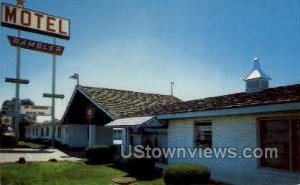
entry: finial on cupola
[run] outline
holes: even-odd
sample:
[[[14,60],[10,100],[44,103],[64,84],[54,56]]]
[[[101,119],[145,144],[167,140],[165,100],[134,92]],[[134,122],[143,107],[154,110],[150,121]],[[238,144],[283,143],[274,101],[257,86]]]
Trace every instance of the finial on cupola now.
[[[249,74],[244,80],[246,81],[246,92],[250,92],[248,93],[261,91],[268,88],[269,88],[269,81],[272,79],[265,73],[264,73],[260,66],[259,59],[260,58],[256,57],[253,59],[254,65],[252,70]]]

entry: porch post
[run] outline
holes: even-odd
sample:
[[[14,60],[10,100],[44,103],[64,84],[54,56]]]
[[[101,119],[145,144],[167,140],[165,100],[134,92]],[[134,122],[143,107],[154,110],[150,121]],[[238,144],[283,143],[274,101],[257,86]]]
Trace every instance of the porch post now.
[[[143,137],[144,139],[143,134],[143,129],[142,125],[140,130],[141,140],[141,145],[144,146],[144,140]]]
[[[129,127],[127,128],[126,129],[126,138],[125,136],[126,139],[125,150],[127,154],[130,152],[129,149],[129,145],[132,145],[131,134],[131,128]]]
[[[91,125],[90,123],[89,128],[89,147],[93,146],[96,142],[96,125]]]

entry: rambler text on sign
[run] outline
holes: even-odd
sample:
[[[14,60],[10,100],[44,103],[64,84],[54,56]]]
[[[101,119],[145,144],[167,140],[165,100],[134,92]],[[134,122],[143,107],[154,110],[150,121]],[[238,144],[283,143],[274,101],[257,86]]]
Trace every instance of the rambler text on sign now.
[[[62,46],[45,43],[27,39],[22,38],[18,37],[8,36],[8,39],[10,43],[12,46],[16,46],[27,49],[43,52],[51,54],[60,55],[62,55],[64,50],[64,47]]]
[[[3,26],[20,29],[22,30],[34,32],[42,34],[56,37],[65,39],[69,39],[70,37],[69,31],[70,21],[66,19],[54,16],[31,10],[4,3],[2,3],[1,8],[2,12],[1,25]]]

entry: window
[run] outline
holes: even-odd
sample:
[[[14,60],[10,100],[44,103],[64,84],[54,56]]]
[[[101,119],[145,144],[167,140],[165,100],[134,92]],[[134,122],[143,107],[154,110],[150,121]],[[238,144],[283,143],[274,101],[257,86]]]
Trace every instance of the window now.
[[[300,155],[300,119],[291,119],[286,118],[282,119],[278,119],[260,120],[260,148],[277,148],[278,154],[278,158],[265,158],[264,156],[261,158],[260,165],[264,167],[268,167],[287,170],[294,171],[300,171],[300,167],[299,163]]]
[[[49,127],[47,127],[46,130],[46,136],[49,136]]]
[[[196,122],[194,125],[194,146],[197,147],[201,147],[205,148],[210,147],[208,148],[212,147],[212,135],[211,122]]]
[[[87,140],[89,140],[90,136],[90,127],[88,125],[87,130]]]
[[[57,137],[60,138],[61,138],[61,127],[58,127],[57,132]]]
[[[41,128],[41,135],[43,138],[44,134],[44,128]]]

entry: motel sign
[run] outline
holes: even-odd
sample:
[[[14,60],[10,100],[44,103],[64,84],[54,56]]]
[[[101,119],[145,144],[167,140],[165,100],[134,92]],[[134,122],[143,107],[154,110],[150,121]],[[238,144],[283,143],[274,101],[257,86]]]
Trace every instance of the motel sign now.
[[[24,8],[24,0],[17,0],[16,6],[10,4],[2,3],[1,6],[1,26],[17,29],[18,33],[17,37],[12,36],[8,36],[8,39],[11,45],[16,47],[17,51],[16,60],[16,78],[6,78],[4,82],[16,83],[16,93],[15,97],[16,101],[15,106],[15,137],[17,141],[19,138],[19,115],[20,111],[19,100],[20,84],[28,84],[30,80],[22,79],[20,77],[20,66],[21,68],[20,60],[21,56],[20,49],[23,48],[45,53],[52,54],[52,94],[45,94],[44,97],[51,97],[52,101],[51,112],[49,107],[40,107],[30,107],[24,108],[23,106],[21,112],[28,112],[38,115],[51,115],[52,119],[51,127],[52,133],[51,140],[52,146],[54,146],[55,134],[54,136],[55,124],[55,98],[63,98],[64,95],[55,94],[56,88],[56,56],[59,56],[63,54],[64,47],[62,46],[56,45],[56,38],[66,39],[70,39],[70,21],[67,19],[27,9]],[[27,39],[20,37],[21,30],[49,36],[53,37],[53,44],[46,43]]]
[[[2,16],[1,21],[1,25],[7,27],[38,33],[59,38],[65,39],[69,39],[70,37],[69,26],[70,28],[70,20],[62,18],[31,10],[16,6],[4,3],[2,3],[1,8]]]
[[[63,46],[55,45],[42,42],[26,39],[18,37],[8,36],[8,39],[11,45],[14,46],[23,48],[32,50],[46,53],[51,54],[59,55],[59,56],[63,54],[64,48]]]

